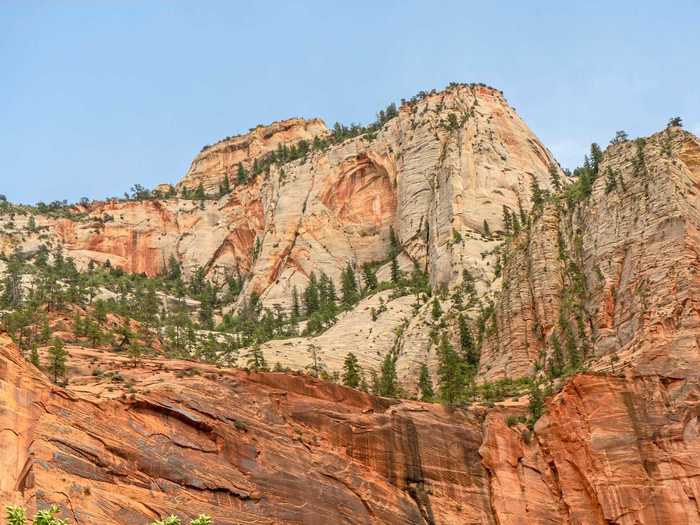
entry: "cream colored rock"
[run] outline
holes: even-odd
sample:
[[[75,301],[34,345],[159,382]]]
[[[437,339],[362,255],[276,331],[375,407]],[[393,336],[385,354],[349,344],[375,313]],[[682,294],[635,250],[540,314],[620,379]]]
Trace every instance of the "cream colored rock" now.
[[[276,122],[269,125],[256,127],[248,133],[224,139],[213,145],[205,146],[193,161],[186,175],[178,184],[178,188],[195,188],[201,183],[204,189],[211,194],[217,192],[224,177],[228,176],[232,184],[235,180],[239,163],[247,170],[251,168],[253,161],[275,150],[281,145],[291,145],[303,140],[312,141],[315,137],[326,135],[328,131],[323,121],[318,119],[306,120],[299,118],[293,118]]]
[[[484,234],[486,225],[491,232],[500,231],[504,205],[513,210],[528,206],[530,185],[533,176],[543,188],[548,186],[549,172],[555,161],[497,90],[477,85],[456,85],[406,105],[373,136],[357,136],[282,166],[274,165],[245,186],[235,186],[229,195],[200,202],[175,198],[136,202],[108,202],[89,205],[80,219],[47,220],[47,241],[60,245],[83,266],[91,260],[153,275],[163,272],[172,256],[182,263],[186,276],[201,266],[217,284],[238,271],[248,276],[240,302],[256,293],[265,307],[289,308],[293,288],[303,291],[312,272],[328,274],[339,286],[341,272],[349,263],[359,269],[364,263],[388,260],[390,230],[394,228],[403,249],[398,262],[407,274],[416,265],[428,273],[432,287],[455,287],[461,283],[465,268],[477,279],[477,288],[483,293],[493,277],[495,258],[490,254],[499,241]],[[223,176],[243,162],[244,167],[277,147],[328,134],[321,121],[294,119],[260,128],[202,150],[178,188],[202,186],[213,197]],[[347,349],[355,348],[372,327],[362,313],[350,324],[341,321],[340,328],[319,342],[331,365],[341,362]],[[426,336],[407,312],[408,332],[416,334],[416,346],[396,363],[409,386],[414,384],[417,364],[429,357]],[[363,366],[372,370],[393,345],[393,338],[387,335],[369,346]],[[389,267],[386,263],[379,271],[380,280],[389,280]],[[296,363],[291,357],[281,365]]]
[[[573,214],[549,207],[534,224],[529,239],[523,234],[511,245],[503,272],[503,287],[497,298],[494,329],[489,332],[482,354],[481,378],[520,377],[531,374],[542,350],[552,357],[552,336],[557,329],[563,347],[566,339],[561,332],[560,318],[570,325],[579,352],[594,369],[608,371],[631,365],[641,373],[670,374],[680,377],[696,374],[700,363],[700,348],[697,338],[700,322],[698,299],[700,295],[698,246],[700,239],[700,140],[678,128],[671,128],[640,142],[628,141],[611,147],[606,151],[589,199],[580,204]],[[562,301],[573,289],[579,291]]]

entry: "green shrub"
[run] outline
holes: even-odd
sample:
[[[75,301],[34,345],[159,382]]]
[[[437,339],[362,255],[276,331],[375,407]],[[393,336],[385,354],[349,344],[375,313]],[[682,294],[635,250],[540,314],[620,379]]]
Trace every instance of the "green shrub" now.
[[[61,512],[57,505],[52,505],[49,509],[45,509],[38,512],[32,521],[32,525],[68,525],[67,521],[58,518],[55,516]],[[24,508],[17,506],[6,506],[6,518],[9,525],[26,525],[26,514]]]

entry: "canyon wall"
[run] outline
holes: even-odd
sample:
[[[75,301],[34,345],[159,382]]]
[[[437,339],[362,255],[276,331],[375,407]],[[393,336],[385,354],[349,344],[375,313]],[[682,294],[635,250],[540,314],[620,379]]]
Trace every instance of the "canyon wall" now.
[[[503,205],[516,209],[528,205],[531,178],[536,178],[544,188],[549,184],[548,170],[557,163],[497,90],[479,85],[458,85],[407,104],[375,134],[354,137],[280,166],[275,165],[248,184],[236,185],[234,172],[239,163],[247,168],[282,144],[291,145],[329,135],[321,120],[292,119],[256,128],[247,134],[202,149],[178,187],[196,188],[201,181],[208,195],[216,195],[224,176],[231,178],[232,194],[203,201],[177,199],[97,203],[80,208],[80,219],[38,219],[43,242],[57,242],[80,263],[109,261],[132,272],[158,274],[172,255],[180,261],[188,272],[203,266],[213,279],[237,268],[250,274],[245,293],[257,292],[267,306],[289,306],[292,286],[305,287],[311,272],[324,272],[337,281],[344,266],[387,260],[389,229],[394,227],[404,252],[403,263],[410,270],[414,261],[429,272],[433,284],[455,285],[461,280],[463,267],[488,282],[492,273],[490,257],[482,256],[497,244],[484,230],[485,221],[493,233],[501,228]],[[36,234],[24,243],[39,242]],[[253,253],[257,240],[261,244],[258,254]]]
[[[565,180],[563,192],[534,204],[532,181],[551,189],[550,172],[562,175],[553,159],[496,90],[477,85],[457,85],[406,104],[381,129],[315,150],[301,159],[270,167],[248,184],[234,185],[232,193],[203,200],[176,198],[78,205],[64,218],[46,215],[2,217],[0,250],[61,247],[84,268],[91,260],[150,275],[161,273],[173,256],[190,273],[202,267],[217,284],[234,271],[247,275],[239,305],[256,292],[266,306],[288,308],[293,287],[305,288],[312,272],[325,272],[337,282],[347,263],[380,262],[379,280],[388,280],[389,230],[398,233],[402,269],[425,268],[434,289],[447,288],[441,299],[444,316],[436,320],[431,303],[385,290],[364,298],[321,335],[272,340],[261,346],[268,364],[306,370],[316,354],[330,373],[341,371],[344,356],[353,351],[367,372],[377,371],[387,352],[394,352],[403,391],[415,396],[418,370],[425,362],[435,382],[438,365],[434,331],[438,328],[456,342],[457,314],[464,314],[474,334],[482,336],[476,384],[535,376],[547,394],[542,416],[528,426],[528,397],[522,389],[500,401],[476,400],[458,407],[376,397],[299,373],[259,373],[161,357],[137,358],[122,352],[68,344],[68,386],[55,386],[29,362],[3,332],[0,338],[0,501],[38,508],[56,502],[71,522],[140,525],[172,513],[189,517],[205,512],[219,525],[244,523],[493,524],[700,524],[698,473],[700,469],[698,313],[700,140],[675,126],[642,140],[617,141],[600,158],[591,185]],[[204,148],[178,187],[217,193],[220,181],[241,166],[248,170],[280,146],[330,137],[322,122],[291,119]],[[478,299],[459,307],[454,296],[472,274]],[[566,361],[578,359],[577,374],[551,373],[558,347]],[[503,232],[503,206],[524,218],[519,232]],[[41,347],[41,364],[47,364],[47,347]]]
[[[580,352],[594,361],[591,367],[602,370],[610,368],[611,357],[621,365],[630,364],[641,372],[669,374],[683,378],[696,372],[700,356],[697,336],[699,325],[700,222],[698,186],[700,182],[700,140],[679,128],[670,128],[645,139],[613,145],[605,152],[589,197],[571,209],[564,200],[547,206],[535,220],[530,231],[523,232],[505,247],[502,285],[496,302],[494,326],[482,350],[481,373],[484,378],[519,377],[530,375],[542,352],[551,357],[551,337],[555,332],[563,339],[562,323],[576,332]]]
[[[547,403],[546,412],[532,430],[509,419],[526,411],[522,402],[502,402],[491,408],[475,405],[465,409],[448,409],[438,405],[381,398],[302,375],[245,372],[184,361],[130,358],[106,351],[68,345],[70,385],[65,389],[53,385],[25,359],[7,337],[0,335],[0,447],[0,501],[38,508],[59,504],[63,515],[76,524],[142,525],[175,512],[185,518],[207,512],[217,525],[246,523],[489,524],[555,524],[636,525],[694,524],[700,521],[698,474],[700,467],[699,389],[697,381],[658,375],[578,375]]]

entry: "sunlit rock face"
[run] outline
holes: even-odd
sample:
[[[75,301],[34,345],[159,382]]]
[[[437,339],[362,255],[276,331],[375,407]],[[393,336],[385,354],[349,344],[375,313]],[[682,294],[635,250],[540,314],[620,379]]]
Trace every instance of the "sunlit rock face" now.
[[[698,194],[700,179],[700,142],[697,137],[678,128],[670,128],[641,141],[629,141],[612,146],[605,152],[590,196],[571,213],[564,207],[548,206],[534,222],[531,231],[516,238],[508,250],[492,330],[482,350],[481,371],[485,379],[529,376],[542,353],[552,354],[551,336],[557,329],[561,340],[562,315],[576,333],[575,340],[586,340],[587,347],[580,350],[595,361],[594,368],[602,370],[629,365],[641,373],[687,377],[697,374],[700,357],[697,335],[700,328],[699,307],[700,198]],[[578,291],[564,299],[572,288]]]
[[[459,85],[402,106],[397,117],[387,122],[375,136],[358,136],[282,166],[274,165],[250,183],[237,187],[235,171],[240,163],[246,170],[278,147],[329,136],[324,124],[318,120],[293,119],[259,127],[246,134],[204,148],[177,187],[195,189],[201,181],[207,195],[217,195],[224,177],[228,175],[233,192],[217,200],[197,201],[175,199],[140,202],[99,203],[86,207],[84,220],[49,221],[49,231],[79,262],[108,260],[133,272],[158,273],[172,254],[189,270],[204,266],[212,277],[238,268],[252,275],[245,293],[257,292],[268,305],[288,305],[291,286],[305,286],[312,271],[322,271],[337,280],[346,263],[357,264],[386,260],[390,227],[395,229],[407,258],[428,271],[433,284],[455,285],[460,282],[463,268],[469,268],[477,277],[490,278],[492,261],[483,254],[496,244],[484,234],[485,222],[493,233],[502,227],[502,208],[528,207],[531,178],[535,177],[544,188],[549,184],[548,170],[557,164],[498,91],[487,87]],[[253,261],[255,242],[260,242],[260,250]],[[162,194],[171,190],[167,185],[158,190]]]
[[[457,311],[483,339],[475,384],[534,376],[551,387],[540,418],[529,428],[523,422],[532,411],[525,391],[496,403],[473,403],[459,408],[377,397],[298,373],[257,373],[159,357],[135,360],[121,353],[72,345],[74,334],[56,330],[67,340],[69,385],[58,388],[28,362],[8,337],[0,332],[0,501],[35,508],[57,503],[71,522],[141,525],[175,512],[186,518],[207,512],[216,523],[317,524],[699,524],[699,351],[700,141],[675,126],[641,141],[623,141],[607,148],[587,196],[560,194],[531,214],[533,182],[550,189],[550,173],[562,175],[554,160],[495,89],[461,85],[408,102],[378,131],[312,150],[305,158],[266,168],[252,181],[236,185],[238,165],[248,172],[279,148],[331,137],[321,120],[289,119],[204,148],[178,186],[160,185],[158,194],[181,196],[138,201],[80,204],[65,218],[20,215],[0,218],[0,252],[60,247],[83,268],[93,261],[155,276],[175,258],[188,275],[200,267],[217,284],[234,273],[247,276],[238,306],[256,293],[266,307],[288,309],[293,289],[303,290],[312,273],[325,273],[338,283],[343,268],[377,262],[379,281],[389,280],[389,239],[392,228],[402,249],[397,261],[404,272],[424,269],[443,303],[442,333],[458,345]],[[341,371],[344,358],[352,351],[369,377],[393,351],[400,386],[406,397],[416,396],[418,370],[425,363],[436,387],[438,362],[431,304],[386,290],[365,297],[321,335],[267,341],[260,347],[268,364],[304,371],[317,358],[331,377]],[[558,344],[567,361],[575,351],[584,362],[585,372],[551,381],[546,378]],[[470,274],[481,302],[456,310],[453,294]],[[504,206],[524,219],[521,233],[503,236]],[[213,198],[185,199],[180,194],[200,187]],[[229,194],[218,196],[225,176],[233,187]],[[39,348],[41,363],[46,364],[48,348]],[[245,365],[244,354],[230,364]]]
[[[142,525],[174,513],[191,518],[203,512],[213,517],[215,524],[262,523],[398,523],[493,523],[487,479],[477,451],[481,438],[479,421],[469,414],[451,413],[440,406],[376,398],[358,391],[299,375],[267,373],[257,374],[182,361],[142,360],[137,363],[111,352],[68,346],[70,385],[65,389],[51,385],[40,372],[27,363],[8,338],[0,333],[0,446],[0,497],[3,503],[23,504],[33,510],[57,503],[72,524]],[[109,381],[114,371],[123,381]],[[93,374],[98,367],[105,376]]]

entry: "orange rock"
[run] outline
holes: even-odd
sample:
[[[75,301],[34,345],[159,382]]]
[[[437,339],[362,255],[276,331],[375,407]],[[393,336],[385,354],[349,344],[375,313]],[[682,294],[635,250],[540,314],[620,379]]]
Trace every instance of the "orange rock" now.
[[[51,386],[41,374],[26,363],[9,339],[0,335],[0,446],[0,501],[27,504],[31,509],[57,503],[72,523],[140,525],[171,513],[192,517],[202,512],[212,516],[216,524],[254,523],[490,523],[488,489],[477,451],[480,440],[479,421],[463,413],[449,413],[439,407],[377,398],[356,391],[303,376],[270,373],[256,374],[181,361],[131,360],[117,354],[69,346],[69,388]]]

